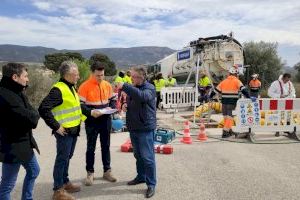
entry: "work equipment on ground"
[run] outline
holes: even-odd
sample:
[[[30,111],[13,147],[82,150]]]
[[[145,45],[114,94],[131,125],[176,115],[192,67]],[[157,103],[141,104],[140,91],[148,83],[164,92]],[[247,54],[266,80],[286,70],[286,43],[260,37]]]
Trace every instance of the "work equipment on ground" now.
[[[169,143],[173,140],[174,140],[176,136],[176,132],[174,130],[166,129],[165,129],[160,128],[156,130],[154,136],[154,140],[157,142],[165,144]]]

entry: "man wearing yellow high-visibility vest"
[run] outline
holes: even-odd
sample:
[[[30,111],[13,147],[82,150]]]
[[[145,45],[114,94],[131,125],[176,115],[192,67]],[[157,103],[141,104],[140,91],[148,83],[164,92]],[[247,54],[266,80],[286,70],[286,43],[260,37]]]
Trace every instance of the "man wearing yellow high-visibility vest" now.
[[[211,81],[207,75],[206,75],[205,71],[200,71],[200,78],[198,83],[199,85],[200,100],[201,104],[203,102],[208,102],[209,94],[209,92],[211,88]]]
[[[166,86],[169,87],[173,87],[177,85],[177,82],[175,78],[172,78],[174,77],[170,74],[169,74],[167,79],[166,80]]]
[[[84,117],[82,114],[80,104],[80,100],[74,87],[79,78],[78,66],[73,61],[64,61],[59,68],[60,76],[60,80],[54,84],[48,95],[43,100],[39,108],[40,116],[44,119],[46,123],[52,130],[52,132],[56,139],[56,156],[53,174],[54,182],[53,191],[54,189],[53,200],[66,199],[76,199],[69,193],[72,193],[80,191],[80,185],[71,183],[68,176],[69,162],[73,155],[80,130],[80,124]]]
[[[131,74],[130,70],[128,70],[125,75],[123,79],[124,81],[124,83],[132,84]]]
[[[156,108],[160,107],[159,106],[160,101],[161,103],[161,96],[160,98],[161,92],[161,88],[165,87],[166,86],[166,82],[163,77],[162,74],[163,73],[158,73],[155,80],[154,79],[154,84],[156,91]]]
[[[125,74],[124,71],[121,71],[117,74],[119,75],[115,78],[114,82],[117,86],[118,83],[124,83],[124,78]]]

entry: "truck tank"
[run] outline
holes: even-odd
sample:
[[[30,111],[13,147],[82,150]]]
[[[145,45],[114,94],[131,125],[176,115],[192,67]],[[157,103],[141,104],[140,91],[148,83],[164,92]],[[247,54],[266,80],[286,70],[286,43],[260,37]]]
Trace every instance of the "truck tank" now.
[[[199,55],[200,59],[200,70],[205,70],[212,81],[216,84],[225,78],[228,73],[229,68],[232,66],[236,66],[238,68],[240,76],[244,71],[244,64],[243,47],[237,40],[230,36],[225,35],[213,36],[215,37],[200,38],[197,40],[193,41],[186,47],[181,50],[177,51],[170,55],[158,61],[155,65],[149,66],[148,71],[153,74],[160,72],[162,73],[165,79],[171,73],[176,79],[176,77],[182,80],[187,78],[192,69],[195,74],[195,68],[197,61]]]

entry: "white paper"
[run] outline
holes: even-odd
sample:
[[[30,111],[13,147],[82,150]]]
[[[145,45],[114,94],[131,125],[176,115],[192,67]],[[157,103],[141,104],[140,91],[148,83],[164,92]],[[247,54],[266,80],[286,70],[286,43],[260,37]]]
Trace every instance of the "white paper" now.
[[[108,108],[105,108],[101,109],[96,109],[99,111],[103,114],[111,114],[117,112],[117,109]]]

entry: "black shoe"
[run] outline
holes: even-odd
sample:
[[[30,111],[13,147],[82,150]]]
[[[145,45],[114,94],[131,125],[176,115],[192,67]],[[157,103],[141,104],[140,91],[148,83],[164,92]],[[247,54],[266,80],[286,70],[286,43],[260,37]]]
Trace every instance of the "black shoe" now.
[[[126,183],[129,185],[135,185],[143,183],[144,183],[146,182],[141,180],[135,179],[132,180]]]
[[[234,132],[231,128],[229,131],[230,136],[234,135],[236,139],[237,137],[238,139],[238,135],[240,135],[236,132]]]
[[[227,138],[231,136],[230,132],[228,131],[224,131],[223,129],[222,138]]]
[[[280,136],[279,132],[276,132],[275,135],[275,137],[279,137]]]
[[[155,188],[153,187],[148,187],[148,188],[145,195],[146,198],[152,198],[150,197],[154,196],[155,192]]]

